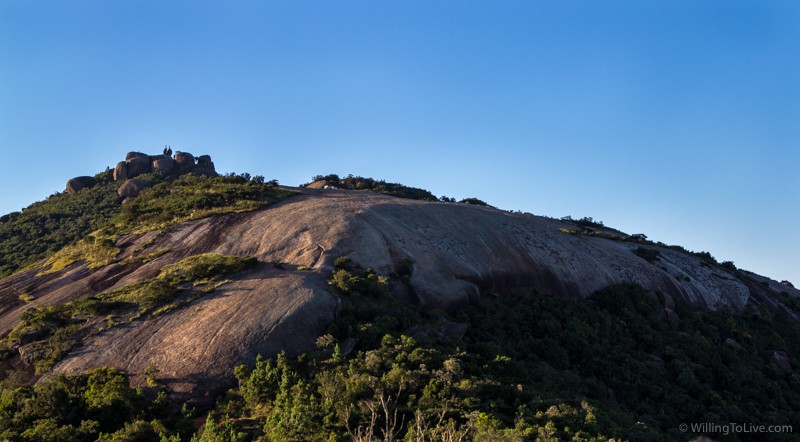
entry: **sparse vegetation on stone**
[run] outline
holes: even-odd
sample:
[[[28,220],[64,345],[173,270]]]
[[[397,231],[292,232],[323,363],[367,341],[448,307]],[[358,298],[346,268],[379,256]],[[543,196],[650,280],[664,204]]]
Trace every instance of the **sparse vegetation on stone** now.
[[[659,259],[660,252],[658,250],[639,246],[635,250],[634,248],[634,253],[638,256],[642,258],[651,263],[652,263]]]
[[[247,180],[240,176],[222,176],[214,178],[201,177],[193,175],[185,175],[175,180],[163,182],[143,191],[137,198],[122,207],[121,213],[112,220],[110,231],[117,233],[134,232],[141,233],[152,230],[164,229],[181,222],[205,217],[217,214],[246,212],[262,208],[291,196],[294,192],[278,188],[270,184],[261,184]]]
[[[472,197],[470,198],[466,198],[459,201],[460,203],[467,204],[489,207],[490,207],[490,205],[484,201],[481,200],[477,198]]]
[[[76,340],[74,336],[77,332],[92,333],[87,329],[81,329],[85,325],[99,321],[100,316],[107,315],[105,322],[116,325],[128,321],[166,313],[199,298],[210,292],[224,282],[224,276],[254,267],[258,262],[253,258],[243,258],[214,254],[204,254],[186,258],[176,263],[164,267],[157,277],[97,295],[61,304],[30,308],[23,313],[19,322],[3,341],[6,349],[23,353],[23,360],[30,365],[35,365],[37,374],[45,374],[72,346]]]
[[[331,174],[326,176],[318,175],[313,177],[312,182],[324,181],[335,188],[354,190],[366,190],[378,193],[404,198],[428,201],[438,201],[437,197],[427,190],[411,187],[396,183],[391,183],[381,180],[350,175],[344,178],[340,178],[337,174]]]

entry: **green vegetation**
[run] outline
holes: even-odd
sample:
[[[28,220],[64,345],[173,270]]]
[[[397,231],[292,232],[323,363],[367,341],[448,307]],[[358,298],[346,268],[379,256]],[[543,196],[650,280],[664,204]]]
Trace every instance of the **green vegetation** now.
[[[585,300],[534,293],[487,298],[450,314],[391,294],[390,287],[406,286],[415,266],[411,259],[398,259],[390,276],[357,267],[347,257],[340,257],[327,284],[342,302],[335,321],[317,341],[317,349],[291,359],[285,353],[234,368],[237,385],[222,398],[195,435],[187,426],[191,411],[171,403],[151,372],[145,375],[149,386],[133,390],[125,373],[104,367],[79,376],[53,376],[35,385],[26,385],[22,372],[11,372],[2,383],[0,399],[0,441],[87,441],[160,440],[231,441],[250,440],[301,441],[445,440],[579,441],[626,440],[659,441],[686,439],[677,426],[683,422],[787,424],[800,429],[800,376],[784,366],[799,367],[800,327],[785,313],[751,305],[741,314],[695,310],[676,300],[678,320],[666,315],[657,297],[634,285],[617,285],[598,292]],[[255,210],[293,195],[260,177],[246,175],[211,178],[185,176],[169,181],[156,175],[143,177],[156,185],[122,206],[106,171],[95,188],[71,195],[59,194],[0,220],[0,276],[49,256],[40,272],[56,272],[80,260],[95,268],[117,261],[116,235],[164,229],[180,222],[216,214]],[[2,342],[6,358],[16,352],[39,375],[47,373],[78,341],[121,324],[167,314],[217,289],[229,275],[257,266],[256,259],[209,254],[193,256],[163,268],[156,277],[116,290],[66,303],[28,309]],[[320,176],[338,187],[432,201],[437,199],[427,191],[365,178]],[[601,223],[585,217],[564,232],[621,238]],[[651,263],[659,259],[660,251],[645,246],[654,244],[640,234],[625,239],[640,245],[633,252]],[[730,262],[718,263],[709,253],[692,254],[741,278],[743,274]],[[168,250],[142,251],[122,262],[153,260]],[[779,298],[790,308],[800,312],[798,300],[783,292]],[[723,441],[747,440],[738,434],[713,435]],[[30,294],[18,293],[20,302],[36,302]],[[791,440],[790,435],[772,434],[772,440]],[[461,202],[486,204],[470,198]]]
[[[0,409],[0,440],[18,442],[123,441],[138,441],[161,440],[165,442],[176,442],[181,440],[179,435],[189,433],[188,420],[173,411],[163,388],[131,389],[126,373],[110,368],[98,368],[83,375],[69,376],[57,375],[34,385],[16,385],[8,380],[4,381]]]
[[[591,228],[604,228],[605,226],[603,222],[599,220],[595,220],[591,217],[585,217],[578,219],[574,219],[569,215],[561,218],[562,221],[571,222],[569,223],[575,224],[579,226]]]
[[[97,331],[96,325],[101,325],[100,331],[128,321],[159,315],[174,310],[207,294],[226,281],[223,276],[254,267],[258,262],[253,258],[242,258],[213,254],[204,254],[186,258],[174,264],[165,266],[157,277],[101,294],[65,303],[28,309],[20,316],[20,321],[3,341],[8,356],[12,350],[20,349],[24,362],[34,366],[37,374],[44,374],[70,350],[77,340]]]
[[[275,181],[264,182],[263,176],[251,177],[247,174],[211,178],[192,175],[165,177],[159,173],[146,174],[136,178],[155,185],[124,205],[116,193],[120,183],[112,181],[112,171],[106,171],[95,176],[99,183],[95,187],[72,194],[58,193],[41,202],[35,203],[22,211],[0,217],[0,277],[6,276],[49,256],[49,260],[38,266],[41,275],[57,272],[78,261],[88,262],[90,268],[102,267],[115,261],[118,250],[115,242],[118,235],[124,233],[138,233],[167,228],[181,222],[217,214],[245,212],[262,208],[291,196],[294,192],[278,188]]]
[[[488,207],[492,207],[489,204],[477,198],[466,198],[459,201],[461,203],[475,205]]]
[[[34,203],[20,212],[13,213],[0,217],[0,277],[5,276],[46,257],[84,237],[91,232],[107,224],[109,220],[119,212],[121,206],[117,193],[119,183],[111,181],[110,170],[94,176],[98,179],[98,184],[90,189],[83,190],[74,194],[57,193],[40,202]]]
[[[800,327],[788,317],[750,306],[743,314],[694,310],[677,300],[678,321],[666,318],[658,299],[637,285],[618,285],[598,292],[585,300],[534,293],[488,298],[450,314],[393,297],[388,287],[407,279],[414,270],[411,260],[400,260],[391,276],[354,266],[348,258],[338,258],[328,285],[342,300],[341,312],[317,342],[317,349],[292,359],[283,353],[274,359],[258,358],[253,365],[234,368],[237,385],[220,400],[192,441],[311,441],[436,440],[598,441],[607,440],[665,441],[686,439],[677,426],[683,422],[778,424],[799,425],[800,377],[772,362],[775,352],[786,352],[792,366],[800,366],[795,350],[800,347]],[[189,412],[177,413],[154,382],[144,391],[132,391],[122,373],[106,370],[81,377],[56,377],[34,387],[14,387],[8,378],[0,405],[0,434],[11,440],[38,440],[45,431],[66,440],[127,440],[166,437],[189,439],[185,424]],[[252,260],[201,254],[164,268],[159,276],[144,283],[51,309],[35,309],[24,319],[27,329],[14,329],[16,337],[46,332],[52,342],[67,342],[70,333],[81,333],[79,318],[104,317],[112,322],[144,317],[224,279],[220,275],[250,267]],[[111,403],[124,410],[120,419],[109,423],[98,410]],[[741,441],[738,434],[715,435],[720,440]],[[193,280],[194,284],[183,296],[177,286]],[[771,440],[792,440],[789,434],[772,434]],[[92,388],[106,398],[95,400]],[[72,407],[59,406],[67,399]]]
[[[388,440],[422,440],[444,440],[445,434],[470,440],[607,440],[611,437],[638,441],[669,441],[688,437],[677,428],[680,422],[741,422],[798,424],[800,385],[796,374],[783,371],[769,362],[773,351],[800,348],[800,328],[788,318],[750,307],[742,316],[724,312],[694,311],[679,301],[677,309],[682,319],[676,323],[665,319],[659,302],[637,285],[618,285],[595,294],[587,300],[530,294],[488,299],[462,309],[454,317],[399,300],[388,294],[389,280],[371,270],[355,269],[347,259],[339,259],[329,285],[342,297],[342,315],[317,342],[319,348],[293,360],[282,354],[273,360],[259,358],[254,367],[240,366],[234,372],[240,385],[229,393],[201,432],[236,436],[228,440]],[[463,340],[444,331],[457,322],[469,325]],[[715,435],[721,440],[740,440],[737,434]],[[791,435],[771,435],[773,440],[791,440]],[[742,348],[723,344],[727,338],[735,340]]]
[[[658,250],[642,247],[640,246],[635,249],[634,252],[636,255],[642,258],[651,263],[652,263],[659,259],[660,252]]]
[[[365,190],[397,197],[427,201],[438,201],[437,197],[427,190],[411,187],[396,183],[388,183],[382,180],[379,181],[372,178],[366,178],[350,175],[344,178],[340,178],[337,174],[331,174],[326,176],[318,175],[313,177],[312,182],[323,180],[327,181],[329,184],[337,188],[353,190]]]
[[[41,265],[42,270],[38,275],[53,273],[60,271],[72,264],[78,261],[82,261],[87,262],[90,269],[102,267],[114,262],[115,258],[119,251],[112,237],[103,237],[98,234],[89,234],[83,239],[76,243],[66,246],[57,252]]]
[[[121,213],[112,220],[108,231],[112,233],[139,233],[167,228],[181,222],[224,213],[236,213],[256,210],[282,200],[294,194],[294,192],[276,187],[273,182],[263,183],[263,179],[247,179],[243,176],[224,176],[209,178],[192,175],[184,175],[174,180],[163,182],[143,191],[137,198],[122,207]]]

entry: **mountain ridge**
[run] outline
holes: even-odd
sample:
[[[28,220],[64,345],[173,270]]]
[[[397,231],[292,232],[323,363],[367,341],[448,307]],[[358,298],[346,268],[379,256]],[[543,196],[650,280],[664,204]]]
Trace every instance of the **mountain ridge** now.
[[[153,178],[154,185],[123,205],[109,223],[80,241],[80,250],[99,251],[112,258],[94,261],[81,254],[63,254],[59,267],[47,258],[0,280],[0,330],[9,344],[4,369],[36,365],[45,380],[62,374],[75,375],[105,366],[129,372],[133,385],[145,386],[155,378],[177,403],[208,407],[234,383],[233,366],[256,364],[260,356],[273,357],[285,351],[291,357],[313,351],[349,308],[341,293],[365,283],[396,308],[401,325],[409,304],[442,317],[436,326],[405,325],[404,333],[458,340],[471,330],[457,315],[489,301],[531,295],[586,299],[613,286],[630,285],[641,288],[640,298],[649,303],[647,321],[678,328],[690,310],[726,311],[735,316],[754,306],[798,322],[797,303],[800,290],[715,260],[709,255],[649,242],[641,235],[629,235],[587,220],[558,219],[504,211],[489,206],[399,198],[372,192],[312,186],[289,188],[248,176]],[[176,281],[162,289],[163,270],[201,256],[255,260],[255,267],[198,281]],[[765,355],[768,364],[792,371],[792,356],[777,348]],[[339,342],[346,357],[366,343],[350,339]],[[205,195],[219,195],[220,190],[232,195],[204,208]],[[343,273],[343,261],[366,274]],[[67,345],[54,340],[68,330]],[[236,202],[243,194],[251,200],[245,207]],[[161,304],[144,303],[154,293]],[[146,214],[155,213],[160,221],[152,222]]]

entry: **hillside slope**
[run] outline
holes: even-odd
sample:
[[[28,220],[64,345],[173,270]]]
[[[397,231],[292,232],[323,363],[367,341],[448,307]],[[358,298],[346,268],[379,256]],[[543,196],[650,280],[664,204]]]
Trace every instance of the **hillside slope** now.
[[[772,285],[796,297],[799,291],[770,282],[756,283],[754,277],[738,277],[720,266],[705,263],[700,257],[649,244],[659,255],[652,263],[633,252],[641,245],[597,236],[566,233],[576,226],[564,221],[462,204],[413,201],[365,192],[300,188],[301,194],[256,212],[218,215],[179,224],[164,231],[120,236],[116,244],[121,250],[116,263],[92,270],[84,263],[76,263],[57,273],[37,275],[36,270],[23,271],[0,281],[0,334],[11,330],[27,308],[66,302],[125,287],[156,276],[164,266],[203,253],[255,257],[260,262],[257,268],[231,276],[232,280],[212,293],[164,315],[120,325],[89,336],[54,367],[56,372],[73,373],[104,365],[122,368],[142,383],[142,374],[153,366],[177,398],[206,402],[231,382],[231,366],[253,362],[258,354],[274,355],[281,350],[297,353],[309,350],[337,313],[337,300],[325,287],[337,256],[348,256],[354,263],[383,275],[410,273],[407,284],[393,284],[394,295],[436,308],[451,310],[482,297],[531,291],[584,297],[616,283],[632,282],[658,293],[667,317],[672,316],[673,298],[682,298],[700,307],[741,309],[749,302],[778,303],[765,286]],[[152,261],[131,259],[160,251]],[[19,300],[21,292],[30,297],[30,304]]]

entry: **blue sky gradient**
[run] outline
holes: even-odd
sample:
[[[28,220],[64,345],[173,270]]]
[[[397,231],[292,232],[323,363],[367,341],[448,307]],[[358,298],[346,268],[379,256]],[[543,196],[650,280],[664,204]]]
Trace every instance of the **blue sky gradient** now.
[[[197,154],[211,154],[219,171],[251,172],[294,186],[317,174],[350,173],[400,182],[457,198],[475,196],[502,208],[553,216],[591,216],[611,226],[735,262],[740,267],[800,285],[800,3],[793,1],[357,1],[210,2],[206,1],[7,1],[0,2],[0,156],[5,170],[0,176],[0,213],[12,212],[62,189],[69,177],[95,173],[115,164],[129,149],[159,153],[164,144]]]

